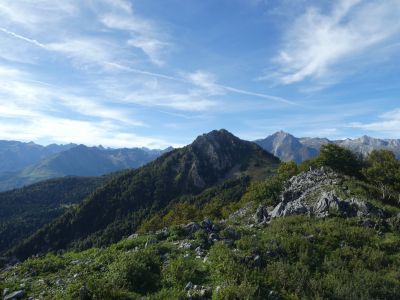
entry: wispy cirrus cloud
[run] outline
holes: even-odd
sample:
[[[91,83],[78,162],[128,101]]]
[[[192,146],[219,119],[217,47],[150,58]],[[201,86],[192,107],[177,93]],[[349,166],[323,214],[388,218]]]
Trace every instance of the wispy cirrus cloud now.
[[[132,8],[128,9],[124,6],[117,5],[121,9],[100,16],[100,20],[103,25],[112,30],[118,30],[127,33],[130,37],[127,41],[127,45],[140,49],[150,60],[153,63],[158,66],[162,66],[164,63],[162,55],[166,50],[172,46],[171,42],[166,40],[166,34],[163,32],[151,21],[140,17],[134,13]]]
[[[336,80],[335,76],[341,75],[355,68],[348,61],[356,55],[374,55],[374,52],[396,39],[400,33],[400,4],[398,0],[377,1],[359,0],[341,0],[334,3],[327,13],[315,7],[311,7],[290,26],[286,34],[283,46],[275,60],[279,70],[263,78],[274,78],[283,84],[290,84],[307,80],[319,80],[332,81]],[[356,62],[361,64],[368,60]]]
[[[230,93],[243,95],[270,100],[270,101],[282,103],[288,105],[298,105],[296,102],[280,97],[263,93],[259,93],[252,91],[245,90],[240,88],[230,86],[218,83],[215,75],[204,71],[199,70],[192,73],[190,73],[183,75],[184,80],[204,89],[208,94],[213,95],[220,95]]]
[[[153,64],[160,66],[164,64],[163,54],[167,48],[172,46],[171,42],[167,41],[164,33],[155,22],[139,16],[135,14],[130,1],[116,0],[102,0],[94,2],[61,1],[39,0],[39,4],[26,0],[18,1],[6,1],[0,4],[0,16],[4,18],[0,22],[1,31],[15,38],[41,48],[61,52],[74,59],[86,64],[90,56],[97,57],[104,58],[106,52],[109,56],[117,50],[124,53],[124,60],[133,61],[132,49],[136,49],[138,54],[144,53]],[[113,38],[111,31],[121,31],[127,35],[124,39],[117,40]],[[97,18],[95,23],[85,23],[85,14],[95,14]],[[87,33],[83,29],[87,27]],[[44,42],[39,40],[45,38]],[[96,30],[98,34],[93,34]]]

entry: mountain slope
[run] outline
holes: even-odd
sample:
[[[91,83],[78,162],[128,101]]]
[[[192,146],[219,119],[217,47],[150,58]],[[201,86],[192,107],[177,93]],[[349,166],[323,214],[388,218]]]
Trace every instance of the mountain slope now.
[[[34,164],[52,155],[69,149],[75,146],[77,146],[73,144],[63,145],[59,145],[53,144],[45,147],[45,146],[38,145],[32,142],[26,143],[15,141],[0,141],[0,173],[5,172],[15,172],[24,168],[32,164]]]
[[[61,253],[39,256],[0,270],[0,291],[7,295],[23,290],[27,297],[50,299],[124,299],[397,299],[400,292],[400,263],[398,250],[400,243],[400,207],[385,204],[374,197],[375,187],[363,181],[337,173],[325,167],[301,173],[290,178],[279,194],[279,203],[272,207],[268,205],[266,197],[257,203],[253,202],[255,191],[247,190],[253,197],[247,197],[251,202],[240,200],[238,209],[226,216],[214,218],[203,209],[203,215],[188,219],[179,211],[170,210],[164,217],[174,214],[173,223],[158,231],[151,230],[132,235],[110,246],[82,251],[66,251]],[[243,190],[237,180],[232,180],[228,185],[222,184],[217,189],[211,188],[193,197],[194,201],[213,198],[240,198]]]
[[[47,181],[38,183],[21,189],[16,189],[11,191],[0,193],[0,253],[16,244],[23,239],[29,236],[45,224],[50,222],[65,212],[69,206],[76,204],[80,202],[106,180],[106,177],[98,178],[91,178],[67,177],[66,178],[54,179]]]
[[[80,145],[67,150],[53,155],[18,172],[0,174],[0,191],[19,187],[52,178],[67,176],[98,176],[120,170],[139,167],[156,158],[161,155],[164,151],[135,148],[131,149],[124,148],[122,149],[106,149],[98,147],[89,147]]]
[[[50,225],[45,227],[13,252],[20,257],[25,257],[34,253],[66,248],[74,244],[86,248],[94,245],[102,245],[120,240],[124,236],[134,231],[143,219],[151,213],[159,210],[169,204],[173,199],[186,194],[197,194],[203,190],[227,179],[248,175],[255,177],[273,173],[279,163],[279,159],[266,152],[256,144],[241,140],[225,130],[218,130],[198,137],[192,144],[165,154],[156,160],[139,169],[128,171],[99,189],[92,195],[75,211],[64,215]]]
[[[318,151],[301,143],[298,139],[291,135],[282,131],[280,131],[264,139],[254,141],[263,148],[278,157],[284,161],[288,161],[292,160],[298,163],[311,158],[317,155]]]

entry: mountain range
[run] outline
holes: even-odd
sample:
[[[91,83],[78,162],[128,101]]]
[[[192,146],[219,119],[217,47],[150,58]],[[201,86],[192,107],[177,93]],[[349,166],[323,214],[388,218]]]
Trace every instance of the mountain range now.
[[[399,160],[400,158],[400,139],[380,139],[364,136],[354,139],[334,140],[330,140],[326,138],[311,138],[307,137],[303,138],[297,138],[290,134],[280,130],[264,139],[253,141],[269,152],[275,155],[284,161],[288,161],[292,160],[299,163],[317,156],[322,145],[329,144],[335,144],[349,149],[366,157],[372,150],[385,149],[392,151]]]
[[[165,152],[171,150],[171,147],[164,150],[141,148],[127,148],[115,149],[99,147],[88,147],[84,145],[77,145],[73,144],[63,145],[50,145],[46,147],[31,143],[12,142],[0,141],[0,191],[3,191],[24,186],[48,179],[69,176],[99,176],[124,169],[137,168],[153,160]]]
[[[76,146],[76,144],[72,144],[62,145],[52,144],[48,146],[44,146],[36,144],[32,142],[27,143],[15,141],[6,141],[2,140],[0,143],[0,173],[7,172],[13,172],[18,171],[28,166],[36,163],[50,156],[63,151],[67,150]]]
[[[163,150],[143,148],[125,148],[117,149],[105,148],[101,146],[95,147],[74,144],[41,146],[32,142],[26,143],[14,141],[0,141],[0,191],[9,190],[53,178],[68,176],[98,176],[125,169],[137,168],[155,159],[164,153],[172,150],[171,146]],[[286,132],[279,131],[267,137],[254,141],[265,150],[285,161],[292,160],[299,164],[318,155],[320,147],[325,144],[337,144],[365,156],[375,149],[386,149],[392,151],[400,160],[400,139],[380,139],[364,136],[355,139],[331,140],[324,138],[316,138],[310,137],[298,138]]]
[[[152,162],[138,169],[128,171],[116,177],[87,198],[76,210],[70,211],[50,224],[44,229],[39,231],[16,249],[14,253],[20,257],[26,257],[33,254],[76,246],[86,248],[94,246],[99,246],[120,240],[123,236],[135,231],[140,223],[151,214],[164,208],[173,200],[185,195],[196,195],[210,187],[227,180],[248,176],[255,178],[272,175],[280,162],[278,158],[270,154],[254,143],[241,140],[224,129],[199,136],[191,145],[168,152]]]

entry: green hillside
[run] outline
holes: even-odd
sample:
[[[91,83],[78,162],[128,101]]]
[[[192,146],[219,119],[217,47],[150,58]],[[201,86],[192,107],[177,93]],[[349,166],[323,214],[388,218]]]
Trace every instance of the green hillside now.
[[[91,193],[100,185],[105,182],[106,178],[93,178],[68,177],[64,178],[50,180],[35,184],[27,187],[6,192],[0,193],[0,253],[14,246],[23,239],[28,237],[44,225],[52,221],[61,215],[67,210],[80,202]]]

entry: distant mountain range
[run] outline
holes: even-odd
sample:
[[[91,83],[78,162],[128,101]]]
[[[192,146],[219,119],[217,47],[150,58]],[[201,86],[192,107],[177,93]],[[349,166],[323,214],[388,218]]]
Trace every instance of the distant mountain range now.
[[[267,138],[254,141],[264,149],[278,157],[284,161],[288,161],[292,160],[298,163],[317,156],[322,145],[333,143],[349,149],[354,152],[361,153],[364,157],[374,149],[386,149],[394,152],[397,158],[400,159],[400,139],[380,139],[364,136],[355,139],[335,140],[331,140],[324,138],[298,138],[288,133],[281,131],[279,131],[267,137]]]
[[[111,149],[100,146],[94,147],[73,144],[41,146],[32,142],[26,143],[14,141],[0,141],[0,191],[9,190],[53,178],[68,176],[98,176],[121,170],[140,167],[157,158],[164,153],[172,150],[172,148],[163,149],[131,148]],[[264,139],[253,141],[265,150],[285,161],[293,160],[298,163],[317,156],[322,145],[332,143],[340,145],[365,156],[374,149],[387,149],[393,151],[400,160],[400,140],[392,139],[380,139],[364,136],[356,139],[334,140],[323,138],[298,138],[281,130]]]
[[[7,172],[13,172],[18,171],[28,166],[36,163],[50,156],[60,152],[65,151],[74,147],[78,145],[74,144],[60,145],[53,144],[48,146],[43,146],[36,144],[32,142],[26,143],[15,141],[0,141],[0,173]]]
[[[137,168],[153,160],[173,148],[168,148],[164,150],[141,148],[129,148],[113,149],[100,147],[89,147],[82,145],[71,144],[65,145],[50,145],[46,147],[32,143],[24,143],[12,141],[0,141],[0,191],[10,190],[11,189],[24,186],[48,179],[67,176],[98,176],[124,169]]]

